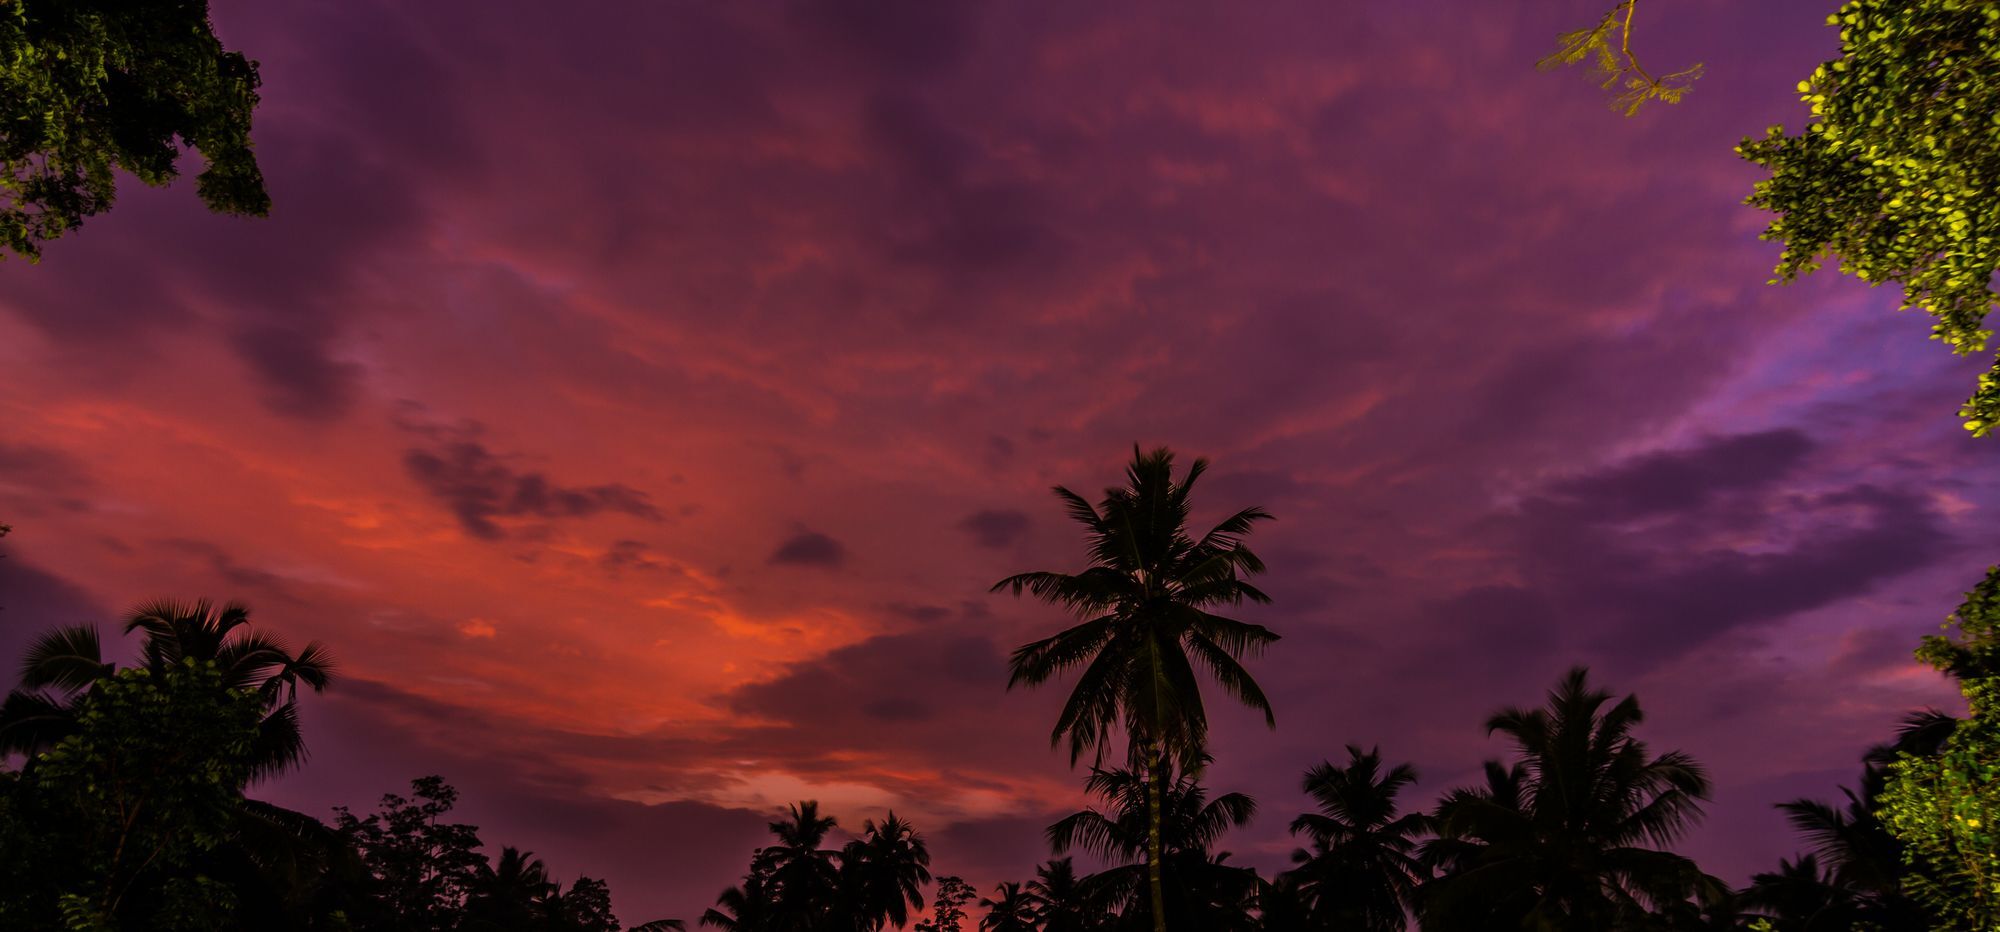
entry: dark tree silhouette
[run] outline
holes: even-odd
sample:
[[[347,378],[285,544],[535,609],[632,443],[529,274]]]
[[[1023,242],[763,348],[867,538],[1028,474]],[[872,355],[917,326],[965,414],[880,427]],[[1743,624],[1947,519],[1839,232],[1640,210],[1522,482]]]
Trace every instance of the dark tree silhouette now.
[[[1436,838],[1424,845],[1421,854],[1441,875],[1423,887],[1418,902],[1426,930],[1497,929],[1601,930],[1623,928],[1691,898],[1722,900],[1727,889],[1686,858],[1663,849],[1698,819],[1710,786],[1705,772],[1689,755],[1676,751],[1654,756],[1631,732],[1644,718],[1635,696],[1612,703],[1610,694],[1590,687],[1585,669],[1575,668],[1550,692],[1545,709],[1506,709],[1488,720],[1488,731],[1510,737],[1521,760],[1510,767],[1488,761],[1486,788],[1455,790],[1440,803],[1435,818]]]
[[[1103,805],[1073,813],[1049,827],[1048,837],[1058,855],[1077,848],[1115,863],[1084,881],[1091,893],[1120,915],[1122,928],[1151,928],[1162,913],[1152,908],[1147,857],[1151,843],[1152,801],[1158,799],[1164,924],[1173,932],[1242,928],[1257,894],[1254,872],[1226,864],[1227,854],[1213,855],[1210,850],[1227,830],[1247,824],[1256,811],[1255,800],[1241,793],[1227,793],[1210,800],[1207,789],[1185,774],[1169,778],[1164,792],[1157,793],[1145,773],[1125,769],[1094,769],[1085,786]]]
[[[180,602],[159,599],[136,608],[124,623],[125,633],[141,633],[141,665],[155,674],[183,660],[215,663],[221,670],[225,687],[256,692],[266,708],[254,754],[254,778],[267,778],[299,766],[307,755],[298,720],[297,692],[301,684],[316,692],[327,688],[336,672],[329,650],[314,641],[294,655],[281,640],[250,629],[249,608],[233,602],[218,608],[206,601]],[[54,628],[34,641],[25,653],[18,686],[0,706],[0,751],[34,755],[73,731],[75,700],[117,667],[103,659],[98,633],[91,625]]]
[[[1216,615],[1210,609],[1270,600],[1243,577],[1263,572],[1264,564],[1243,544],[1243,537],[1270,515],[1258,507],[1242,509],[1197,539],[1188,530],[1191,490],[1208,465],[1198,458],[1178,482],[1173,475],[1173,453],[1164,447],[1145,454],[1135,447],[1124,488],[1107,489],[1099,506],[1059,485],[1053,491],[1086,533],[1088,564],[1080,573],[1029,572],[1002,579],[992,589],[1026,593],[1074,612],[1082,622],[1052,637],[1022,646],[1012,654],[1010,685],[1038,686],[1072,669],[1082,668],[1052,732],[1052,744],[1069,738],[1072,762],[1091,749],[1101,759],[1119,724],[1126,730],[1128,755],[1149,774],[1150,826],[1146,856],[1154,930],[1165,932],[1160,802],[1172,766],[1193,771],[1205,752],[1207,721],[1196,670],[1203,667],[1230,694],[1275,724],[1269,701],[1238,659],[1279,639],[1269,629]]]
[[[979,905],[988,911],[979,924],[980,932],[1037,932],[1039,919],[1033,896],[1018,882],[1005,882],[996,886],[996,898],[980,898]]]
[[[1349,744],[1346,765],[1323,762],[1307,771],[1302,785],[1319,810],[1298,816],[1291,825],[1292,834],[1307,836],[1311,846],[1294,851],[1295,870],[1290,871],[1314,929],[1338,929],[1359,932],[1399,932],[1406,927],[1406,908],[1414,905],[1416,889],[1430,873],[1415,855],[1419,840],[1429,826],[1423,813],[1397,813],[1397,795],[1418,779],[1414,767],[1403,763],[1383,772],[1378,748],[1366,752]]]
[[[1102,884],[1078,874],[1070,857],[1051,860],[1037,868],[1037,878],[1027,883],[1026,888],[1041,926],[1041,932],[1086,932],[1103,928],[1111,919]]]
[[[922,836],[907,822],[888,812],[882,822],[864,822],[864,836],[851,842],[841,850],[840,885],[854,915],[866,929],[877,930],[892,924],[900,928],[908,922],[909,910],[923,906],[923,886],[930,882],[930,856]]]

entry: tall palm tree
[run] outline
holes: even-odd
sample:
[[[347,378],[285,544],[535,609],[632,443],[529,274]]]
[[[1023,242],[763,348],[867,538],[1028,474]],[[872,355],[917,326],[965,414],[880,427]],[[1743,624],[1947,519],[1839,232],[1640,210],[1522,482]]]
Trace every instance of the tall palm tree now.
[[[204,600],[187,603],[159,600],[138,606],[124,621],[125,633],[142,632],[141,661],[156,673],[185,660],[217,664],[228,687],[257,692],[267,707],[253,749],[253,779],[269,778],[304,763],[306,749],[298,719],[297,692],[301,684],[316,692],[327,688],[336,672],[328,649],[314,641],[294,655],[281,640],[249,630],[249,608],[233,602],[218,608]],[[0,706],[0,751],[35,755],[74,730],[74,702],[96,681],[115,672],[116,665],[104,660],[97,630],[88,624],[58,627],[32,642],[23,659],[19,685]]]
[[[1005,882],[996,887],[997,898],[980,898],[979,905],[989,910],[979,923],[980,932],[1037,932],[1038,917],[1033,898],[1019,882]]]
[[[1306,772],[1302,787],[1316,803],[1319,811],[1300,815],[1291,824],[1291,833],[1307,835],[1311,846],[1294,851],[1294,876],[1315,928],[1351,930],[1358,932],[1400,932],[1407,927],[1405,908],[1414,904],[1416,888],[1430,873],[1416,856],[1418,839],[1429,823],[1422,813],[1397,813],[1397,795],[1417,780],[1416,770],[1405,762],[1383,773],[1379,748],[1366,751],[1349,744],[1347,764],[1339,766],[1324,761]]]
[[[840,877],[845,896],[856,919],[867,928],[876,931],[891,923],[899,928],[907,924],[910,909],[923,907],[923,886],[930,882],[930,857],[924,840],[910,823],[889,812],[882,822],[865,821],[863,837],[849,842],[841,851]]]
[[[1041,923],[1041,932],[1094,932],[1106,924],[1109,917],[1102,886],[1078,874],[1070,857],[1051,860],[1037,868],[1037,878],[1027,883],[1026,888]]]
[[[1671,843],[1698,819],[1710,785],[1702,766],[1678,751],[1655,756],[1630,733],[1644,718],[1635,696],[1611,704],[1611,695],[1590,687],[1585,669],[1576,667],[1550,692],[1545,709],[1506,709],[1487,721],[1488,732],[1508,735],[1521,759],[1512,768],[1488,762],[1486,789],[1453,791],[1440,803],[1435,822],[1436,839],[1424,846],[1424,856],[1442,875],[1426,885],[1419,901],[1426,929],[1496,929],[1599,930],[1628,928],[1667,906],[1693,898],[1720,899],[1728,891],[1684,857],[1656,847]]]
[[[1242,542],[1257,522],[1272,518],[1261,508],[1243,508],[1198,538],[1188,531],[1191,491],[1208,464],[1198,458],[1178,482],[1173,475],[1173,453],[1164,447],[1145,454],[1135,447],[1124,488],[1107,489],[1099,506],[1060,485],[1053,490],[1071,517],[1085,529],[1088,561],[1079,573],[1033,572],[1007,577],[991,588],[1032,596],[1072,611],[1081,621],[1054,636],[1019,647],[1012,655],[1009,686],[1038,686],[1064,672],[1082,668],[1051,734],[1052,745],[1069,738],[1072,764],[1088,749],[1102,757],[1120,724],[1126,732],[1128,754],[1152,776],[1147,866],[1155,932],[1165,931],[1160,802],[1172,755],[1182,770],[1194,770],[1206,746],[1207,720],[1196,670],[1204,667],[1225,691],[1275,723],[1269,701],[1239,660],[1279,639],[1268,629],[1214,614],[1211,609],[1270,600],[1244,578],[1264,571],[1264,565]]]

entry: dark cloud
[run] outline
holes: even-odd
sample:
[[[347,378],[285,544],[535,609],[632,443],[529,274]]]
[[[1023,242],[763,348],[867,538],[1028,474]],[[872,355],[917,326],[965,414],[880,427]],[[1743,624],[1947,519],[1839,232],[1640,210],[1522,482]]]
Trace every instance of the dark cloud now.
[[[183,537],[161,539],[154,542],[156,553],[189,558],[214,578],[230,587],[228,594],[216,596],[218,601],[245,599],[260,595],[275,597],[289,603],[298,603],[302,598],[292,590],[291,582],[279,574],[243,563],[222,547],[212,542]]]
[[[1553,623],[1586,633],[1592,649],[1632,666],[1649,668],[1726,633],[1767,624],[1869,592],[1877,585],[1924,566],[1947,549],[1953,540],[1928,497],[1864,484],[1822,491],[1785,485],[1810,451],[1810,444],[1794,431],[1708,439],[1690,448],[1655,453],[1553,482],[1544,493],[1529,496],[1506,526],[1504,538],[1517,559],[1522,582]]]
[[[825,534],[809,530],[802,530],[780,544],[766,560],[771,565],[794,565],[832,568],[842,566],[846,561],[846,548],[840,542]]]
[[[994,549],[1004,549],[1012,546],[1022,538],[1031,523],[1028,515],[1021,511],[1008,509],[989,509],[976,512],[965,517],[956,526],[968,534],[981,546]]]
[[[332,358],[327,335],[298,327],[265,325],[243,328],[232,339],[237,351],[267,388],[266,402],[278,413],[318,421],[333,419],[347,413],[359,392],[360,366]]]
[[[0,501],[9,520],[17,523],[25,516],[37,516],[86,510],[91,506],[87,495],[97,488],[86,465],[75,457],[59,449],[44,446],[0,441]]]
[[[653,551],[646,543],[634,540],[620,540],[614,542],[598,559],[598,565],[604,569],[613,573],[625,570],[636,570],[643,571],[660,569],[664,565],[653,557]]]
[[[1555,483],[1531,507],[1566,507],[1587,511],[1595,521],[1611,522],[1667,512],[1701,508],[1724,492],[1762,489],[1792,473],[1812,451],[1813,445],[1803,432],[1789,427],[1765,432],[1720,438],[1689,451],[1667,451],[1643,456],[1608,470]]]
[[[403,459],[405,469],[426,491],[449,507],[469,534],[493,541],[507,536],[507,531],[494,519],[515,517],[578,518],[613,512],[656,522],[664,518],[645,493],[624,484],[565,487],[540,472],[517,470],[476,440],[455,440],[432,447],[407,449]]]

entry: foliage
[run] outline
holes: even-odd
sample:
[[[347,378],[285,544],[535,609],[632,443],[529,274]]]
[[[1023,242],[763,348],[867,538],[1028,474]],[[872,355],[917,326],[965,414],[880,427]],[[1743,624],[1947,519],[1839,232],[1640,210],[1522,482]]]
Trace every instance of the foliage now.
[[[0,6],[0,134],[0,188],[7,200],[0,208],[0,247],[35,260],[42,242],[59,236],[113,205],[118,170],[156,187],[175,179],[183,146],[199,153],[205,164],[195,183],[198,196],[215,212],[260,216],[268,214],[269,200],[249,136],[259,81],[256,63],[223,48],[210,26],[207,2],[76,0],[18,0]]]
[[[1703,73],[1703,65],[1697,64],[1681,71],[1656,77],[1643,67],[1632,51],[1633,20],[1637,9],[1637,0],[1624,0],[1609,10],[1597,24],[1559,36],[1557,51],[1539,62],[1539,67],[1546,70],[1588,62],[1593,72],[1602,78],[1602,87],[1613,92],[1610,106],[1634,117],[1649,100],[1678,103]]]
[[[786,819],[768,824],[777,843],[757,850],[742,883],[723,892],[702,918],[702,924],[740,932],[872,932],[891,924],[901,927],[908,921],[909,909],[923,905],[921,886],[929,881],[929,854],[922,836],[908,823],[889,812],[881,823],[866,822],[863,836],[837,850],[823,846],[838,820],[820,814],[817,801],[805,801],[789,806]]]
[[[1264,714],[1268,726],[1276,727],[1270,703],[1239,659],[1279,640],[1269,629],[1214,614],[1211,609],[1270,599],[1244,579],[1266,569],[1242,539],[1269,514],[1257,506],[1240,510],[1197,539],[1188,531],[1191,492],[1208,464],[1197,458],[1178,482],[1173,475],[1173,453],[1164,447],[1147,454],[1135,446],[1124,487],[1108,489],[1097,507],[1062,485],[1053,490],[1071,517],[1086,530],[1088,565],[1079,573],[1031,572],[1008,577],[991,588],[1027,594],[1074,612],[1083,621],[1051,637],[1022,646],[1012,653],[1009,686],[1037,686],[1069,670],[1082,669],[1051,734],[1052,745],[1069,738],[1072,764],[1088,749],[1102,755],[1122,725],[1130,759],[1143,763],[1153,785],[1148,867],[1155,932],[1165,931],[1159,794],[1164,792],[1171,766],[1196,770],[1205,754],[1207,719],[1195,667],[1201,666],[1233,697]]]
[[[1992,278],[2000,262],[2000,58],[2000,5],[1974,0],[1852,0],[1828,20],[1840,29],[1842,56],[1823,63],[1798,87],[1813,121],[1794,136],[1778,125],[1738,147],[1743,157],[1769,171],[1747,202],[1778,215],[1763,236],[1786,244],[1776,273],[1785,282],[1816,270],[1826,254],[1837,258],[1842,270],[1873,284],[1900,283],[1905,308],[1922,308],[1934,318],[1933,337],[1962,355],[1984,351],[1992,332],[1983,323],[1996,298]],[[1995,361],[1961,411],[1967,429],[1982,436],[2000,425],[2000,361]]]
[[[1488,760],[1485,787],[1452,791],[1439,804],[1434,821],[1436,837],[1422,847],[1422,857],[1441,874],[1420,892],[1420,912],[1427,930],[1526,928],[1569,930],[1622,928],[1686,905],[1691,898],[1719,899],[1727,890],[1688,859],[1656,847],[1671,843],[1697,819],[1710,787],[1705,771],[1688,755],[1675,751],[1655,756],[1631,732],[1644,718],[1635,696],[1612,703],[1610,694],[1590,687],[1585,669],[1576,667],[1551,691],[1544,709],[1505,709],[1488,720],[1488,732],[1507,735],[1520,759],[1511,765]]]
[[[336,808],[336,827],[358,851],[375,883],[376,896],[386,912],[380,928],[424,932],[447,932],[457,926],[459,913],[478,886],[485,859],[476,851],[480,844],[475,826],[443,821],[456,804],[458,792],[436,775],[413,779],[411,797],[390,793],[381,798],[379,811],[359,819],[344,807]]]
[[[10,826],[0,832],[0,851],[10,846],[10,872],[19,882],[0,892],[0,919],[29,928],[63,925],[76,929],[105,928],[210,929],[219,927],[234,905],[234,892],[205,873],[206,856],[232,838],[242,786],[249,778],[261,704],[255,695],[227,688],[216,664],[189,659],[158,670],[131,669],[100,680],[76,705],[75,730],[35,757],[22,775],[11,780],[4,810]]]
[[[1295,869],[1288,873],[1305,914],[1301,919],[1311,929],[1350,929],[1359,932],[1401,932],[1406,926],[1406,910],[1415,906],[1417,887],[1430,873],[1416,856],[1417,839],[1429,828],[1423,813],[1397,813],[1397,795],[1418,780],[1414,767],[1403,763],[1383,772],[1379,748],[1366,751],[1349,744],[1346,765],[1323,762],[1307,771],[1302,786],[1319,811],[1299,815],[1291,825],[1292,834],[1306,834],[1311,846],[1294,851]]]
[[[1245,926],[1258,886],[1253,872],[1226,864],[1227,854],[1214,854],[1211,849],[1229,829],[1246,825],[1256,813],[1256,801],[1241,792],[1214,796],[1190,774],[1169,775],[1160,788],[1143,771],[1094,769],[1085,786],[1102,804],[1065,817],[1049,827],[1047,835],[1056,854],[1079,849],[1112,862],[1105,870],[1074,882],[1089,914],[1118,913],[1120,928],[1151,928],[1154,909],[1150,895],[1153,801],[1158,800],[1162,924],[1172,931],[1223,930]]]
[[[1880,797],[1881,815],[1890,832],[1906,845],[1905,856],[1911,870],[1904,882],[1914,896],[1936,910],[1941,930],[1989,930],[2000,925],[2000,724],[2000,599],[2000,567],[1993,567],[1947,622],[1958,626],[1960,637],[1929,636],[1916,655],[1957,679],[1972,715],[1952,728],[1933,756],[1903,752],[1889,767],[1888,782]]]
[[[145,668],[157,673],[182,660],[216,663],[226,687],[255,693],[265,707],[253,753],[253,779],[270,777],[300,765],[307,749],[298,723],[297,692],[301,684],[316,692],[329,686],[336,668],[326,647],[314,641],[294,655],[282,640],[250,630],[249,608],[235,602],[219,607],[205,601],[181,602],[159,600],[139,606],[126,618],[125,632],[142,634],[141,659]],[[98,633],[90,624],[54,628],[31,642],[23,662],[21,681],[0,706],[0,751],[33,754],[54,744],[77,727],[75,705],[100,679],[112,675],[117,667],[103,659]]]
[[[966,932],[963,925],[967,917],[964,906],[978,897],[976,890],[957,876],[945,876],[939,878],[932,905],[929,918],[916,923],[914,932]]]

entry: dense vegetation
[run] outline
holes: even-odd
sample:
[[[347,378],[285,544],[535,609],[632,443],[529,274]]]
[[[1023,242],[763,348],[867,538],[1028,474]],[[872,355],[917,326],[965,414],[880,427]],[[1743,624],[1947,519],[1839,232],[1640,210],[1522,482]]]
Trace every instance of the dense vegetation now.
[[[207,2],[142,2],[98,0],[16,0],[0,5],[0,198],[0,258],[10,251],[35,260],[43,242],[60,236],[113,205],[119,171],[150,185],[164,185],[177,177],[184,150],[198,152],[205,166],[196,179],[197,195],[217,212],[262,216],[271,206],[249,136],[259,83],[256,63],[222,46],[209,23]]]
[[[1640,739],[1641,703],[1599,688],[1581,667],[1562,677],[1539,707],[1499,709],[1484,725],[1512,746],[1506,759],[1487,761],[1481,784],[1449,790],[1428,810],[1407,804],[1418,770],[1356,745],[1305,769],[1298,783],[1309,808],[1291,819],[1293,867],[1269,877],[1232,861],[1223,841],[1259,814],[1255,799],[1204,784],[1208,752],[1198,670],[1268,717],[1271,706],[1238,660],[1277,635],[1209,610],[1263,597],[1241,577],[1263,570],[1244,539],[1268,514],[1246,508],[1199,537],[1185,530],[1200,461],[1176,480],[1170,452],[1136,453],[1125,484],[1094,504],[1063,488],[1056,492],[1089,541],[1083,571],[1012,576],[998,585],[1072,608],[1080,623],[1014,652],[1014,682],[1032,684],[1080,670],[1052,738],[1094,758],[1083,784],[1091,804],[1047,827],[1051,858],[1027,876],[978,887],[952,875],[934,878],[924,835],[891,812],[837,845],[837,818],[804,800],[769,825],[773,836],[698,923],[736,932],[870,932],[913,925],[920,932],[1068,932],[1310,930],[1768,930],[1992,930],[2000,756],[1991,723],[2000,670],[2000,567],[1971,592],[1953,618],[1960,636],[1926,638],[1918,654],[1963,684],[1973,717],[1915,713],[1892,743],[1868,752],[1857,788],[1839,805],[1804,798],[1781,804],[1809,850],[1733,890],[1671,847],[1701,816],[1711,783],[1700,763],[1681,751],[1654,751]],[[246,787],[302,765],[298,696],[333,684],[336,667],[321,644],[295,651],[251,625],[244,607],[158,602],[137,608],[123,625],[139,649],[129,667],[105,659],[94,627],[56,628],[33,642],[0,712],[0,814],[0,928],[36,930],[420,930],[424,932],[618,932],[606,884],[583,876],[564,886],[532,854],[509,847],[488,853],[475,827],[450,820],[458,793],[438,777],[422,777],[366,815],[336,809],[332,823],[245,797]],[[632,929],[659,932],[684,924],[660,919]]]

